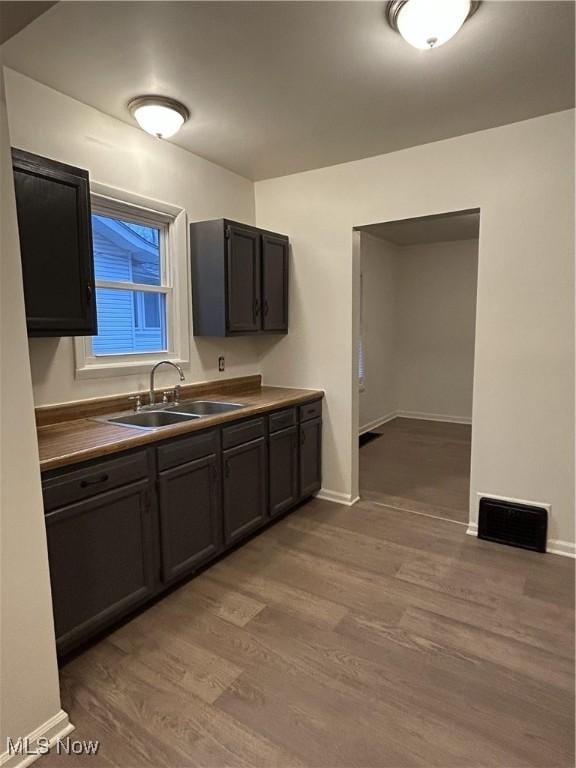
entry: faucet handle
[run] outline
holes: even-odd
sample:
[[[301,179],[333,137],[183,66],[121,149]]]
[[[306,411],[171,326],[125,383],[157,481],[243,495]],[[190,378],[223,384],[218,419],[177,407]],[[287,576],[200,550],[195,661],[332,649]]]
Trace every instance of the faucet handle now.
[[[131,396],[128,398],[130,401],[134,401],[135,405],[134,404],[134,409],[136,413],[140,411],[142,408],[142,401],[140,393],[139,395]]]
[[[181,392],[181,385],[177,384],[174,388],[173,393],[173,400],[176,405],[180,402]]]

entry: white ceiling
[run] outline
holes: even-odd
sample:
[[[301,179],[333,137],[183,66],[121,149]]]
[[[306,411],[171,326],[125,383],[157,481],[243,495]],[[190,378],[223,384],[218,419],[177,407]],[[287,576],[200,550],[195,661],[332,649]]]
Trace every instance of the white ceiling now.
[[[60,2],[2,46],[6,65],[129,123],[126,103],[138,94],[157,93],[180,99],[192,110],[192,119],[173,140],[193,152],[255,180],[357,159],[500,125],[571,107],[574,102],[574,5],[573,1],[539,0],[485,1],[452,41],[433,51],[416,51],[384,22],[384,2],[326,2]]]
[[[402,246],[473,239],[479,239],[480,214],[478,210],[427,216],[364,226],[356,228],[378,238]]]

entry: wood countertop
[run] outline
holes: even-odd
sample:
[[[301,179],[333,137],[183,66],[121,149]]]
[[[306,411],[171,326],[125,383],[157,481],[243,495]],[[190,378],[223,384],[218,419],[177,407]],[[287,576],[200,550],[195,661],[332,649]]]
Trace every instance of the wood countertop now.
[[[194,385],[185,388],[182,401],[193,399],[224,399],[247,405],[245,409],[200,418],[153,430],[148,430],[98,421],[104,415],[134,412],[124,408],[118,409],[118,399],[108,398],[63,406],[37,409],[38,439],[41,471],[46,471],[146,445],[279,409],[311,401],[323,397],[323,391],[316,390],[261,386],[259,377],[247,377],[241,380],[229,380],[223,385],[217,382]],[[126,395],[121,400],[126,405]]]

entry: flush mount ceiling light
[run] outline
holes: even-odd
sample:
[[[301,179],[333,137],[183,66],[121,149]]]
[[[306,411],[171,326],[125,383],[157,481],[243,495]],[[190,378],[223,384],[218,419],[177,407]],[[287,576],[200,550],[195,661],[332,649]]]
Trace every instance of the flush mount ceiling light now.
[[[143,130],[159,138],[168,138],[174,135],[190,117],[190,112],[184,105],[177,101],[164,96],[143,96],[133,99],[128,105],[128,109]]]
[[[401,34],[404,39],[413,46],[419,49],[429,49],[439,47],[455,35],[467,19],[475,13],[481,3],[468,0],[393,0],[386,5],[386,17],[388,22],[393,29]]]

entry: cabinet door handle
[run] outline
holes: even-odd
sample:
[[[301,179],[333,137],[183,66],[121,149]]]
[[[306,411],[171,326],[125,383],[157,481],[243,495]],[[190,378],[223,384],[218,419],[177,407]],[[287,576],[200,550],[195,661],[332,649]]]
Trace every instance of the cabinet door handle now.
[[[99,477],[92,479],[86,479],[81,481],[80,486],[84,488],[106,482],[109,478],[109,474],[104,474]]]
[[[306,438],[306,434],[304,430],[302,430],[301,433],[300,440],[300,444],[303,446],[305,444]]]
[[[217,470],[216,465],[213,464],[211,467],[211,478],[214,483],[217,481]]]
[[[254,304],[254,311],[256,316],[259,316],[260,312],[260,303],[258,298],[256,298]]]
[[[267,316],[269,311],[269,306],[267,301],[265,298],[264,303],[264,308],[263,313],[264,311],[264,316]]]
[[[93,285],[89,284],[86,287],[87,299],[87,303],[90,304],[92,303],[93,292],[92,291],[92,286]]]

